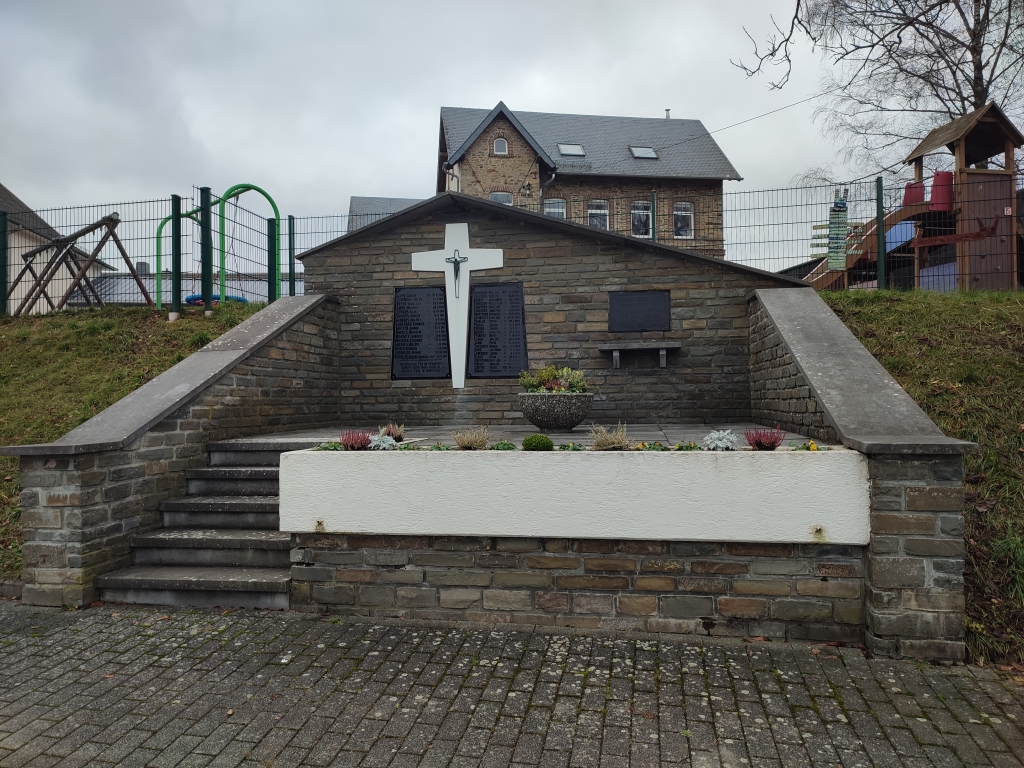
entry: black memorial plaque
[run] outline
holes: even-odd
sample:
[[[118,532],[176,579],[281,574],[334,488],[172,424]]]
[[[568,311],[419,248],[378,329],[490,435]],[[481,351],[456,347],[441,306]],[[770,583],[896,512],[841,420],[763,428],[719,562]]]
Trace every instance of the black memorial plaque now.
[[[529,367],[527,353],[525,326],[525,308],[523,287],[521,283],[488,284],[471,286],[468,368],[467,373],[470,377],[484,378],[513,378]]]
[[[421,287],[417,288],[398,288],[395,293],[392,356],[392,379],[440,379],[449,378],[451,373],[449,353],[445,295],[444,287]]]
[[[609,293],[609,332],[667,331],[671,329],[670,295],[668,291],[623,291]]]

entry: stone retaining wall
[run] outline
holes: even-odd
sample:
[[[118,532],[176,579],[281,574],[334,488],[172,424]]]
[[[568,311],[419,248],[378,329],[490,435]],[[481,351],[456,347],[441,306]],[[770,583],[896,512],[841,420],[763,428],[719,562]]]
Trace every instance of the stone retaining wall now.
[[[186,493],[186,469],[207,465],[206,442],[318,426],[336,421],[338,397],[337,309],[333,302],[323,302],[206,386],[198,395],[121,448],[76,453],[60,452],[71,445],[51,444],[52,453],[32,453],[21,457],[23,548],[23,601],[34,606],[83,606],[95,600],[94,577],[130,565],[129,536],[161,526],[159,502]],[[225,335],[219,341],[221,347],[240,349]],[[244,345],[246,329],[240,325],[234,338]]]
[[[783,338],[758,298],[754,296],[748,302],[750,316],[750,372],[751,418],[754,422],[767,425],[778,424],[785,429],[829,442],[839,442],[834,428],[825,422],[825,411],[812,393],[807,379],[799,369]]]
[[[506,622],[699,634],[767,637],[861,642],[864,622],[864,548],[827,545],[791,545],[592,540],[419,537],[294,534],[291,605],[294,609],[342,615],[399,616],[428,619]]]

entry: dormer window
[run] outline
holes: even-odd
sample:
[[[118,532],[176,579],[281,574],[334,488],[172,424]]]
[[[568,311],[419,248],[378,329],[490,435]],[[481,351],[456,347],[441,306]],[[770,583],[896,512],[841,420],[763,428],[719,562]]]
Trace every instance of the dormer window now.
[[[493,143],[493,155],[507,156],[509,153],[507,140],[503,138],[496,138]]]
[[[562,156],[579,157],[585,156],[585,151],[583,145],[579,144],[574,144],[558,143],[559,152]]]
[[[633,157],[637,159],[658,159],[657,151],[651,147],[633,146],[629,147]]]

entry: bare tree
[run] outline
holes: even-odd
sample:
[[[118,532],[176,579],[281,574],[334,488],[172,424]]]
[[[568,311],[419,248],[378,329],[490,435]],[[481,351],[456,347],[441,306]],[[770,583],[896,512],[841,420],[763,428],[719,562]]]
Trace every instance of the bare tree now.
[[[782,89],[790,79],[794,46],[807,38],[826,61],[815,118],[821,120],[826,135],[836,139],[848,164],[868,168],[897,167],[900,159],[932,128],[995,101],[1018,127],[1024,127],[1024,0],[796,0],[790,21],[782,27],[772,19],[774,30],[761,46],[753,39],[756,63],[734,62],[751,77],[773,69],[780,74],[769,83],[773,89]],[[940,166],[945,158],[935,157],[930,164]]]

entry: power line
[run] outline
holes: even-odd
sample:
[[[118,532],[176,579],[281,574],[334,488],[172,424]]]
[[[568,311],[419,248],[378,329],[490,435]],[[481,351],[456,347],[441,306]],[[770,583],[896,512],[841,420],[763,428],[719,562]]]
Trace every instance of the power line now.
[[[706,135],[712,135],[759,119],[807,102],[818,97],[822,94],[813,94],[807,98],[756,116],[752,117],[731,125],[711,131],[706,134],[694,136],[682,141],[660,147],[658,149],[662,150],[703,138]]]

